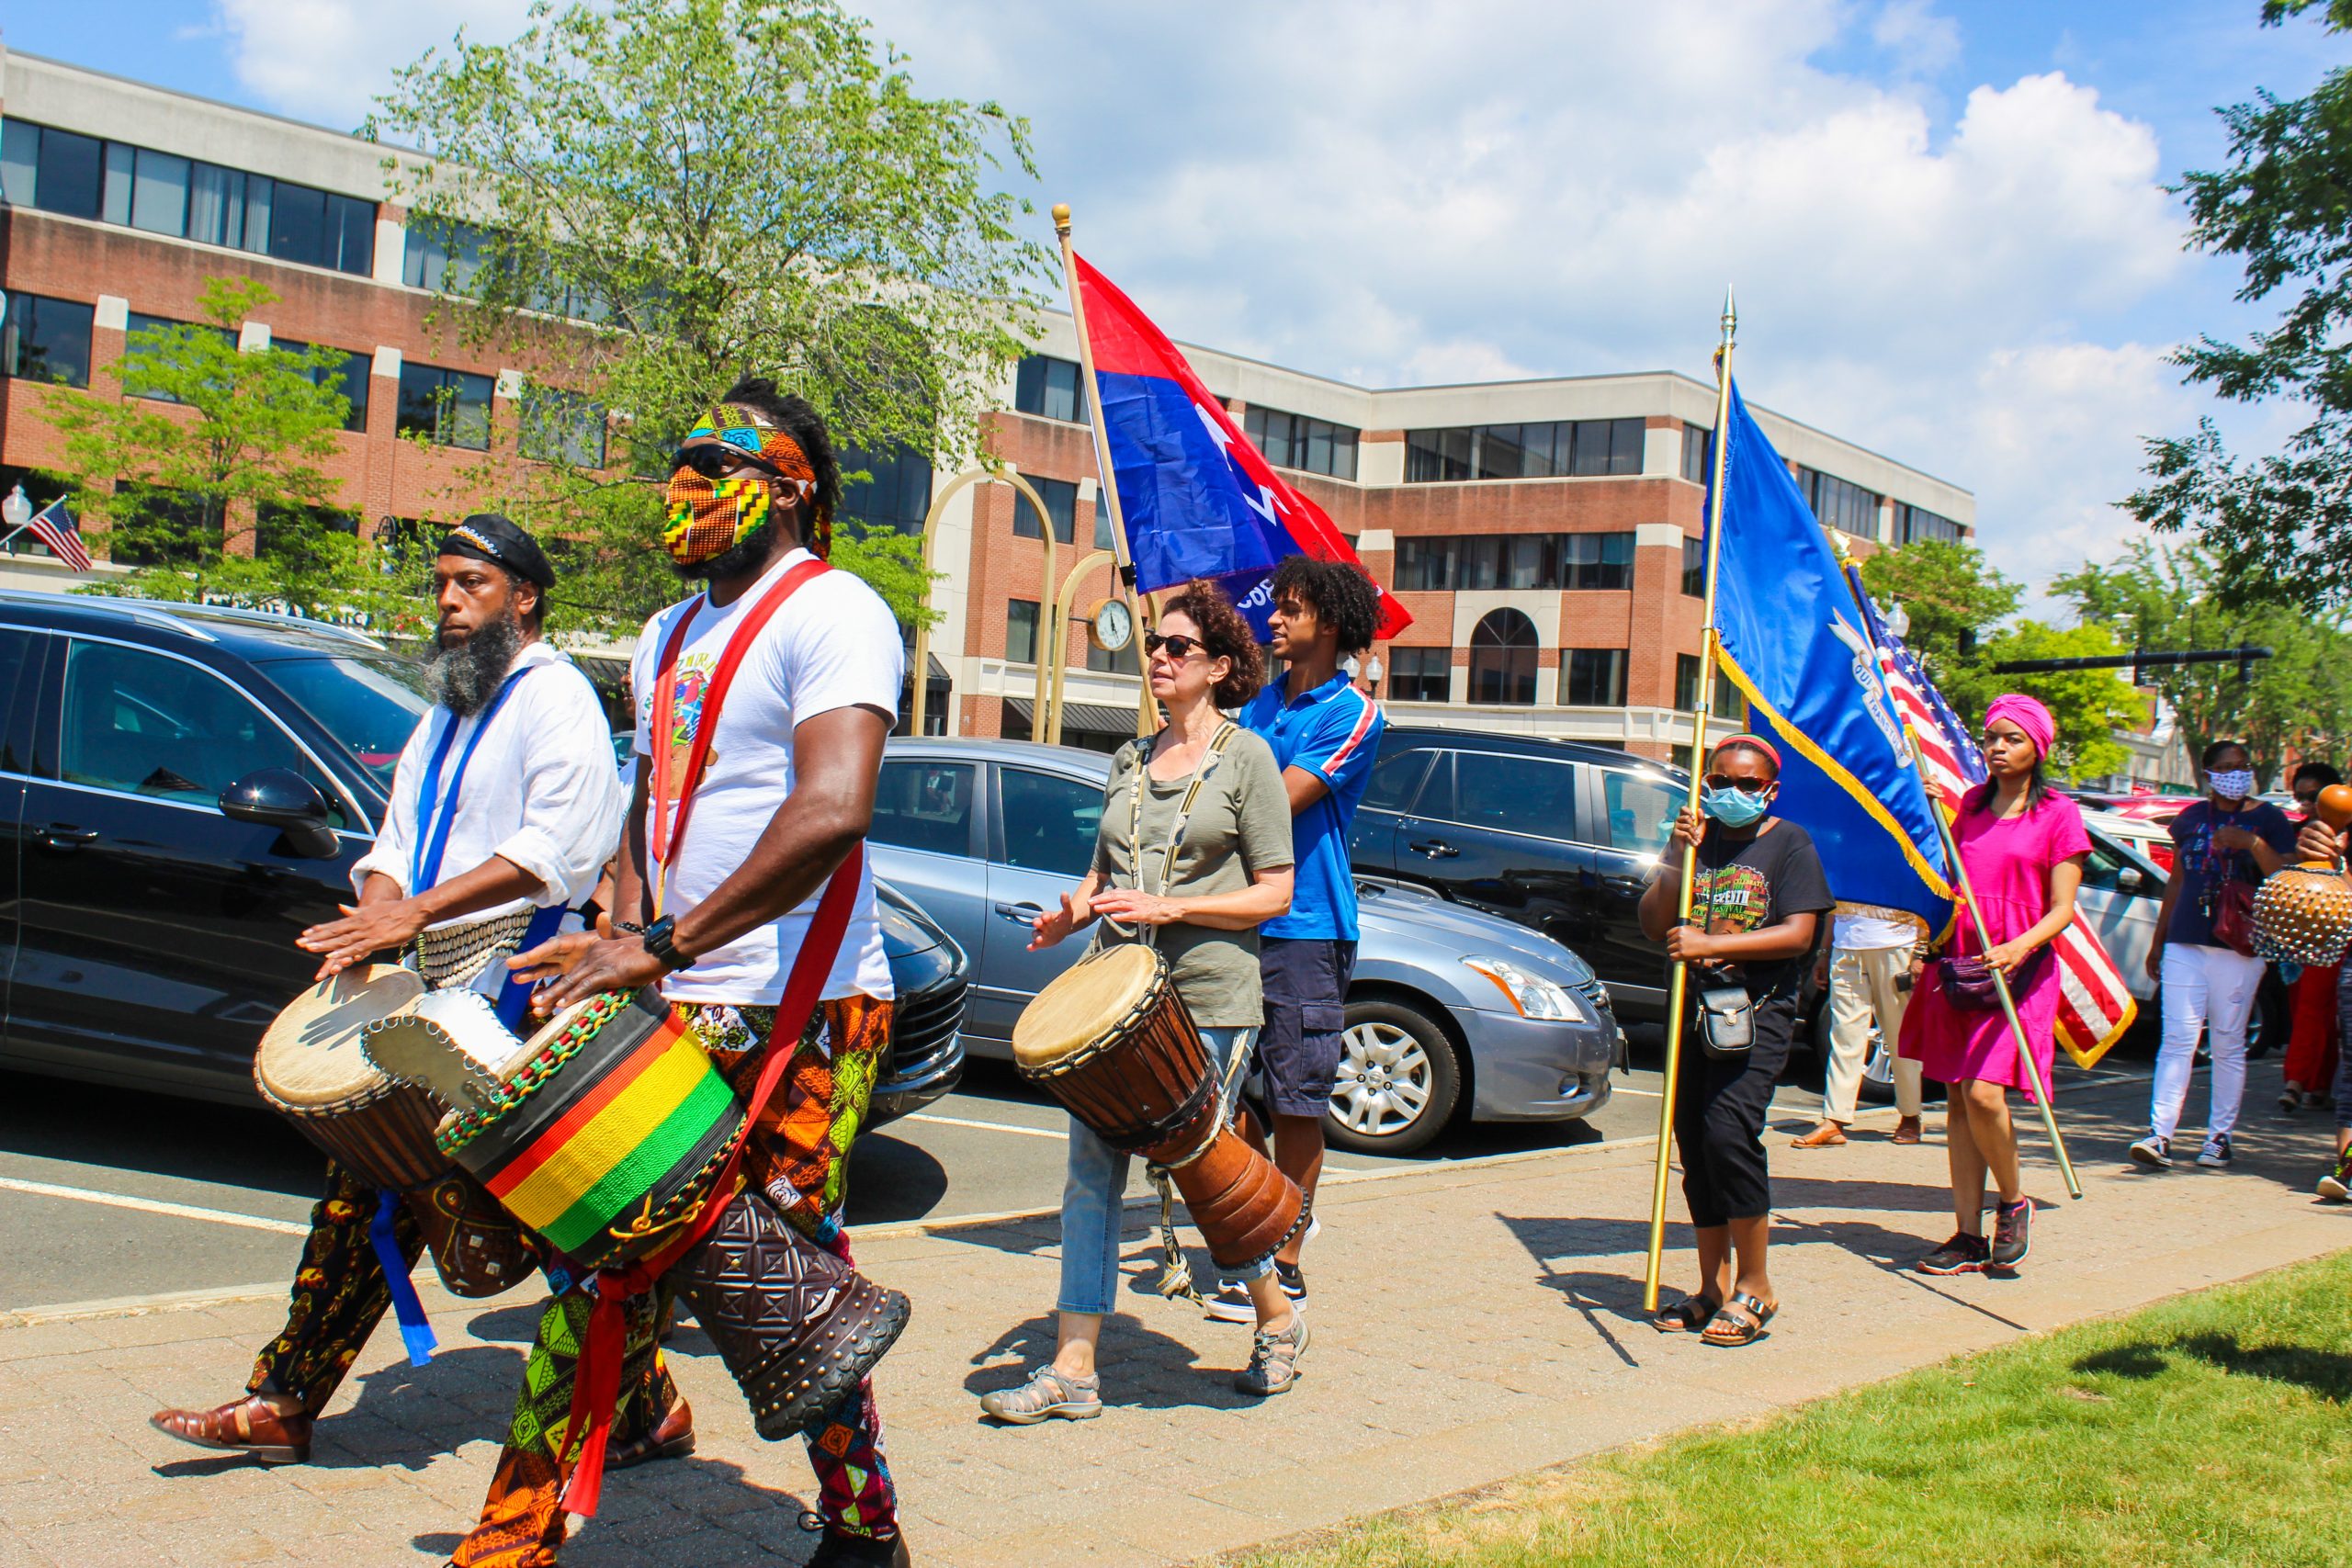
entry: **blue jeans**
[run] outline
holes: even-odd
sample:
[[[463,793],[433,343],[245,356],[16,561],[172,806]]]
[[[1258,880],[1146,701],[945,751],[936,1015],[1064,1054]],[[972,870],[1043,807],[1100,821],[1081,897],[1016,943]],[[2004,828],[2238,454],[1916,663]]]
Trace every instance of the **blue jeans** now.
[[[1114,1149],[1074,1118],[1070,1122],[1066,1181],[1062,1208],[1062,1262],[1058,1312],[1102,1315],[1113,1312],[1117,1285],[1123,1200],[1132,1156]],[[1202,1029],[1201,1032],[1216,1071],[1225,1076],[1237,1052],[1246,1060],[1256,1030],[1248,1028]],[[1239,1088],[1240,1075],[1233,1074],[1226,1098],[1226,1113],[1229,1116]],[[1271,1269],[1271,1260],[1250,1272],[1250,1277],[1261,1276]]]

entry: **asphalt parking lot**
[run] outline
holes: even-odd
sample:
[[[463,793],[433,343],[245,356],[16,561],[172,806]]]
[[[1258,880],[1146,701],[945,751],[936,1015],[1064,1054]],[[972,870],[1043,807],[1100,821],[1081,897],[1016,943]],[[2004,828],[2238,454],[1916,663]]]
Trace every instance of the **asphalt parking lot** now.
[[[18,1074],[0,1074],[0,1312],[281,1286],[289,1278],[319,1179],[321,1157],[289,1125],[264,1109],[227,1107]],[[1059,1200],[1067,1122],[1061,1111],[998,1062],[973,1062],[960,1091],[861,1139],[854,1158],[850,1199],[853,1226],[946,1222],[1053,1207]],[[1658,1047],[1636,1037],[1632,1072],[1616,1076],[1613,1099],[1589,1122],[1454,1127],[1422,1153],[1401,1161],[1332,1151],[1329,1180],[1348,1181],[1401,1164],[1420,1165],[1655,1135],[1659,1102]],[[1818,1109],[1818,1072],[1781,1087],[1775,1121],[1797,1129]],[[2146,1061],[2128,1058],[2099,1069],[2101,1079],[2146,1076]],[[2084,1077],[2064,1067],[2061,1088]]]

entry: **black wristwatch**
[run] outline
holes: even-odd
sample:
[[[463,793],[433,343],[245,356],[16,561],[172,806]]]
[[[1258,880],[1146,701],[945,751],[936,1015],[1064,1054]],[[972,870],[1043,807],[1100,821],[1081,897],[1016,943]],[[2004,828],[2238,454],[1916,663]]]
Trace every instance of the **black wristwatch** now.
[[[693,961],[677,951],[673,941],[674,919],[673,916],[664,915],[644,927],[640,934],[643,945],[668,971],[675,972],[689,966]]]

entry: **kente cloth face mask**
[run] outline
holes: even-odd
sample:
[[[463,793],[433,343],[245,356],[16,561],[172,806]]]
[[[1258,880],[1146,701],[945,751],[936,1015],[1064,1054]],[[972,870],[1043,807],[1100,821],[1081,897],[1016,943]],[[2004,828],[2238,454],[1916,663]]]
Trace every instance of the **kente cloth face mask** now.
[[[773,486],[797,487],[803,498],[814,496],[814,470],[797,441],[753,410],[741,405],[717,405],[685,435],[687,443],[711,439],[759,459],[775,471],[750,468],[716,479],[684,466],[673,472],[667,490],[663,543],[675,561],[691,569],[743,542],[770,519]],[[820,559],[829,553],[831,518],[820,514],[812,516],[807,543]]]

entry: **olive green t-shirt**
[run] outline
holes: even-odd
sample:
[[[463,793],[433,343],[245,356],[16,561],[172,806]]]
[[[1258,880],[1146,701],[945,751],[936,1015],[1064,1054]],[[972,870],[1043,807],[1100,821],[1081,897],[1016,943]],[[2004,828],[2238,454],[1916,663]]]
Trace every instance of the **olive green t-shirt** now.
[[[1290,807],[1279,768],[1267,743],[1255,733],[1238,731],[1204,782],[1169,870],[1162,858],[1192,774],[1164,782],[1146,774],[1140,815],[1145,891],[1174,898],[1244,891],[1260,873],[1295,864]],[[1180,922],[1157,928],[1157,944],[1170,964],[1175,987],[1198,1025],[1206,1028],[1257,1027],[1262,1021],[1257,932],[1219,930]],[[1107,886],[1137,887],[1135,849],[1130,840],[1131,790],[1149,742],[1137,742],[1118,751],[1107,787],[1093,863]],[[1106,920],[1099,922],[1097,948],[1137,938]]]

